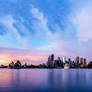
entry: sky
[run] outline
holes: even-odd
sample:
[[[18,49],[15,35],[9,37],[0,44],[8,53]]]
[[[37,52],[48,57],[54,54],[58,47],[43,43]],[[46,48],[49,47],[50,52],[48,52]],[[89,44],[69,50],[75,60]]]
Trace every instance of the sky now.
[[[92,56],[92,50],[91,52],[92,46],[92,0],[0,0],[0,64],[7,64],[12,61],[16,61],[17,59],[21,60],[22,63],[26,62],[29,64],[37,64],[44,63],[48,60],[47,59],[50,54],[54,53],[56,57],[60,56],[61,58],[64,56],[69,57],[73,59],[77,56],[83,57],[87,58],[88,61],[92,59],[91,54]]]

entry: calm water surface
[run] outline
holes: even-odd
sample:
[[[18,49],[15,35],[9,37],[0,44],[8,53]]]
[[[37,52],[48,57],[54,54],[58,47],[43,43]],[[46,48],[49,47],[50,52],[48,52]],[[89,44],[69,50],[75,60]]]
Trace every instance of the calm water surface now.
[[[0,69],[0,92],[92,92],[92,70],[82,69],[84,70],[78,70],[74,69],[73,71],[73,69],[69,70],[57,69],[18,69],[20,70],[16,69]]]

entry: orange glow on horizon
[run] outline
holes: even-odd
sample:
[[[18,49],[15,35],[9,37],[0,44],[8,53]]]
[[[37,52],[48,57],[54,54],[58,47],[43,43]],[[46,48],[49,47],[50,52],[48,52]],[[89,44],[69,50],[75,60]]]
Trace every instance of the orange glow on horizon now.
[[[18,56],[13,56],[9,54],[0,54],[0,64],[4,64],[7,65],[12,61],[16,62],[14,61],[19,60],[20,60],[22,64],[23,63],[26,62],[32,64],[40,64],[41,61],[43,61],[47,60],[47,56],[30,56],[26,55]]]

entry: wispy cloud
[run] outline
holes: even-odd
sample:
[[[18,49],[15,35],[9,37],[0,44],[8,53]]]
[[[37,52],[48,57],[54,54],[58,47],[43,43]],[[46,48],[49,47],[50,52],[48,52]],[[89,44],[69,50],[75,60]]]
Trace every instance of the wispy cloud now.
[[[21,36],[20,32],[25,33],[23,34],[28,34],[29,33],[27,29],[23,24],[22,22],[15,19],[14,18],[12,15],[6,15],[2,17],[0,17],[0,23],[7,29],[7,33],[5,33],[10,35],[7,37],[11,37],[11,39],[17,39],[15,40],[24,46],[24,47],[28,47],[29,44],[27,39],[26,38]],[[20,29],[19,31],[17,28],[18,26]],[[7,38],[6,39],[7,41]],[[12,44],[12,43],[11,42],[11,44]]]
[[[36,30],[36,35],[40,35],[38,36],[43,35],[48,34],[46,35],[50,34],[50,29],[48,27],[48,20],[45,16],[39,9],[32,6],[30,9],[32,16],[33,20],[32,21],[32,27],[35,32]]]
[[[82,42],[86,42],[90,40],[92,40],[92,18],[90,12],[89,13],[87,9],[82,9],[76,16],[74,20],[75,20],[76,25],[77,29],[77,32],[78,40]]]
[[[32,15],[33,19],[32,22],[32,26],[34,30],[35,32],[36,30],[37,36],[39,33],[38,40],[41,36],[43,37],[44,35],[44,39],[45,37],[47,42],[48,40],[48,43],[44,41],[43,43],[47,43],[45,44],[44,45],[39,47],[39,50],[46,52],[50,54],[50,53],[54,53],[58,55],[65,56],[71,55],[73,52],[73,51],[70,44],[68,43],[71,42],[67,39],[65,42],[65,35],[67,38],[69,34],[68,33],[70,29],[69,28],[65,31],[66,30],[63,30],[61,26],[57,24],[53,24],[49,25],[49,21],[48,19],[43,12],[42,13],[39,9],[32,6],[30,10],[31,10]],[[52,30],[48,27],[51,26],[52,28]],[[52,32],[53,31],[55,32]],[[72,52],[69,52],[70,51]]]

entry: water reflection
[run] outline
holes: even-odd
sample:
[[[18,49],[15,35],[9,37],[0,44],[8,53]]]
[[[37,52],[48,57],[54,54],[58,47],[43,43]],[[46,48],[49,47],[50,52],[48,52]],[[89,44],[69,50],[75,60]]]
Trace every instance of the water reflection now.
[[[79,92],[88,92],[88,91],[92,92],[92,87],[91,89],[92,82],[91,78],[92,74],[92,70],[71,70],[55,69],[27,69],[29,70],[25,69],[17,70],[11,69],[13,70],[5,69],[1,69],[0,72],[0,92],[44,92],[42,91],[47,92],[72,92],[70,91]]]
[[[58,88],[59,91],[63,91],[67,92],[68,90],[72,90],[70,91],[74,90],[76,91],[76,90],[80,91],[81,90],[85,90],[86,85],[87,87],[86,76],[87,72],[86,72],[83,70],[62,70],[56,69],[58,70],[53,70],[49,72],[48,73],[48,85],[49,85],[51,89],[57,90]]]

